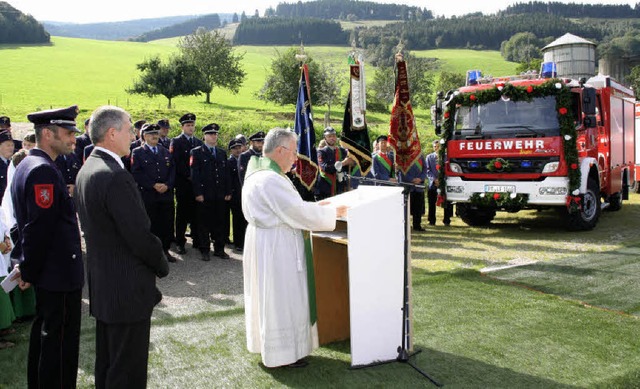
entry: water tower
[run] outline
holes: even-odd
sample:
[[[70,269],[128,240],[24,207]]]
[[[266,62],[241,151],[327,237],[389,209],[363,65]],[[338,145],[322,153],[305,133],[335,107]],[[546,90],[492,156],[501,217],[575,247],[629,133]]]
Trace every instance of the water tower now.
[[[568,33],[541,49],[544,55],[544,62],[555,62],[557,65],[557,73],[558,77],[577,79],[584,77],[589,78],[595,75],[595,68],[596,62],[595,51],[596,45],[592,42],[580,37]]]

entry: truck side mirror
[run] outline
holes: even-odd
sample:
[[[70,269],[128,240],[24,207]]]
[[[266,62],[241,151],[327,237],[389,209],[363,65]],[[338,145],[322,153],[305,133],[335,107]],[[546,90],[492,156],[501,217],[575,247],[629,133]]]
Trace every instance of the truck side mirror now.
[[[435,103],[431,108],[431,112],[432,122],[435,127],[435,131],[436,135],[440,135],[442,130],[442,106],[444,98],[444,94],[441,91],[437,93],[437,97]]]
[[[598,125],[595,124],[597,123],[596,116],[594,115],[585,115],[583,122],[585,128],[594,128]]]
[[[583,113],[587,116],[596,115],[596,92],[594,88],[589,87],[585,87],[582,91],[582,107]]]

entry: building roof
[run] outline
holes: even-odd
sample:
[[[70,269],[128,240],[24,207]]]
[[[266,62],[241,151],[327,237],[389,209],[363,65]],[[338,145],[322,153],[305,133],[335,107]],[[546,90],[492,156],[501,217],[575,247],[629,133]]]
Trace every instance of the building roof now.
[[[556,47],[560,46],[571,45],[586,45],[584,44],[596,46],[596,44],[592,42],[578,36],[574,35],[570,33],[566,33],[566,34],[559,38],[554,41],[548,45],[542,48],[543,51]]]

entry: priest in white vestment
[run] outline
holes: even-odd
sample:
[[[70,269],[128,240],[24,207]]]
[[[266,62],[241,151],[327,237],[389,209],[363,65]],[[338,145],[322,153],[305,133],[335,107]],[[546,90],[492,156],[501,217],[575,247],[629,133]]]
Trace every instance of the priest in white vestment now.
[[[245,309],[247,344],[249,352],[261,353],[263,364],[268,367],[288,366],[297,367],[307,365],[302,359],[318,347],[317,326],[311,324],[303,230],[330,231],[335,229],[336,218],[346,216],[346,206],[335,207],[329,204],[304,202],[285,173],[289,172],[296,159],[296,134],[288,130],[274,127],[266,136],[263,151],[264,158],[253,157],[249,163],[242,192],[242,210],[248,222],[243,256]]]

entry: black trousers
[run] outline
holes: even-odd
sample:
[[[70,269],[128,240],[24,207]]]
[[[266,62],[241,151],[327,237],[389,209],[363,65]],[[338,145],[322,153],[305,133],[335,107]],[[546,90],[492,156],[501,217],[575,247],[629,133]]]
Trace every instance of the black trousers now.
[[[151,232],[161,240],[164,251],[169,250],[172,239],[174,218],[174,204],[171,198],[171,201],[146,201],[144,202],[146,210],[151,222]]]
[[[242,211],[241,201],[229,201],[229,209],[232,216],[233,230],[233,241],[236,248],[243,248],[246,229],[248,223],[247,222]]]
[[[129,323],[120,323],[112,324],[97,320],[96,327],[96,344],[95,383],[96,389],[117,388],[126,388],[131,389],[146,388],[147,380],[148,356],[150,333],[150,318],[139,322]]]
[[[81,323],[81,290],[69,292],[55,292],[35,287],[36,301],[36,315],[31,329],[28,358],[27,376],[29,388],[75,388],[78,368],[80,327]]]
[[[196,212],[196,203],[192,185],[190,181],[186,180],[182,180],[176,184],[176,207],[175,236],[177,245],[184,246],[186,242],[185,232],[186,232],[187,225],[190,225],[191,235],[194,244],[197,248],[198,230]]]
[[[436,221],[437,188],[430,188],[428,191],[428,220],[430,224],[434,225]],[[446,203],[444,209],[444,213],[443,222],[446,224],[450,223],[450,220],[453,215],[453,207],[451,203]]]
[[[197,202],[198,230],[200,234],[198,239],[199,243],[198,249],[202,252],[210,252],[210,242],[214,240],[214,252],[219,253],[224,251],[225,243],[225,211],[228,215],[227,202],[223,199],[217,199],[213,200],[206,200],[201,203]]]
[[[425,199],[424,192],[413,191],[409,193],[410,199],[410,213],[412,217],[413,221],[413,228],[420,227],[421,223],[422,216],[425,212]]]

